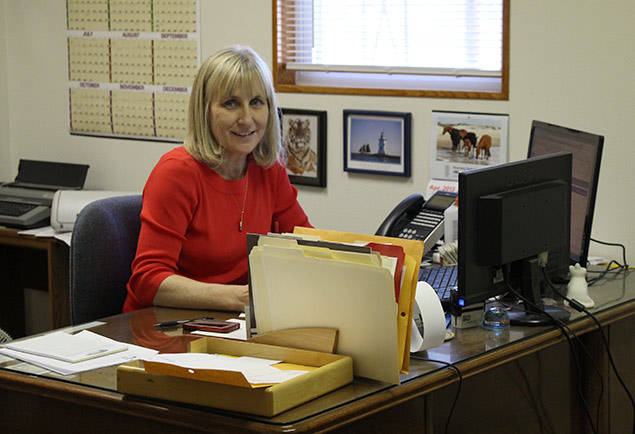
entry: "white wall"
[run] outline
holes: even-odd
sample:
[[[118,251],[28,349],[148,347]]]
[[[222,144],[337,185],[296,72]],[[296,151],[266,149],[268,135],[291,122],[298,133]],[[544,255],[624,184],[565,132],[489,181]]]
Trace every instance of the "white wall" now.
[[[328,135],[327,188],[300,187],[300,199],[315,226],[333,229],[373,233],[387,212],[404,196],[424,190],[428,180],[430,114],[432,110],[446,110],[503,113],[510,114],[509,160],[524,159],[531,120],[536,119],[604,135],[605,143],[593,236],[601,240],[626,243],[632,255],[635,248],[635,231],[632,224],[635,163],[632,134],[635,94],[635,36],[631,20],[635,13],[635,3],[631,0],[611,0],[603,2],[592,0],[514,1],[511,8],[511,64],[509,101],[486,101],[385,97],[281,94],[279,100],[282,107],[328,110]],[[0,127],[8,120],[10,133],[0,130],[0,180],[13,179],[19,157],[87,163],[91,165],[86,187],[114,190],[140,190],[158,157],[175,145],[166,143],[71,136],[68,132],[65,2],[61,0],[0,0],[0,21],[5,29],[6,41],[0,35],[0,95],[6,103],[0,108]],[[343,173],[342,150],[342,109],[369,109],[411,112],[413,116],[412,175],[410,179]],[[202,57],[206,57],[221,47],[234,44],[249,44],[270,62],[272,54],[271,0],[201,0]],[[591,252],[621,259],[621,251],[593,244]]]

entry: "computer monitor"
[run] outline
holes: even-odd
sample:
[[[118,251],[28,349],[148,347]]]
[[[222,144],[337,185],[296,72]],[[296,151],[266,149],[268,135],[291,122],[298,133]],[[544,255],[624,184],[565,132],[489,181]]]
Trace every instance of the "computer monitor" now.
[[[571,222],[570,249],[570,255],[572,263],[579,263],[583,268],[587,265],[594,209],[598,185],[599,174],[604,138],[603,136],[597,135],[539,121],[533,121],[531,131],[528,152],[528,158],[562,151],[571,152],[573,157]]]
[[[509,311],[511,323],[526,325],[534,325],[547,323],[551,320],[539,312],[545,310],[563,320],[568,319],[569,314],[565,309],[545,306],[542,301],[542,285],[544,277],[540,268],[539,258],[546,252],[550,274],[564,274],[568,271],[570,226],[572,154],[563,152],[519,161],[469,170],[459,173],[458,289],[452,297],[452,303],[465,308],[511,291],[510,286],[527,298],[532,304],[524,303],[524,310],[520,312]]]

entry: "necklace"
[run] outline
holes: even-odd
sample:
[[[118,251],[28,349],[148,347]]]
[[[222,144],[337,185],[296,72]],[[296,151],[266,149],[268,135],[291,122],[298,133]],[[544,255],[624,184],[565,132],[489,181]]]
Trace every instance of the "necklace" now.
[[[243,230],[243,221],[245,209],[247,195],[248,189],[248,183],[249,179],[247,173],[246,178],[246,183],[244,196],[243,201],[242,210],[239,206],[233,193],[226,180],[222,178],[234,202],[236,207],[240,212],[239,231],[242,232]]]

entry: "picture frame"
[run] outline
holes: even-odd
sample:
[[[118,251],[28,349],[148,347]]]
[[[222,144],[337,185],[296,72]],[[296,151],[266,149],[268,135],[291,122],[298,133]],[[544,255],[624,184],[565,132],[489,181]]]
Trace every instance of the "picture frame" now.
[[[431,115],[430,144],[430,172],[431,178],[442,180],[457,181],[459,172],[485,166],[490,166],[507,162],[508,158],[507,142],[509,116],[505,114],[443,111],[432,111]]]
[[[327,111],[321,111],[287,108],[281,108],[281,126],[282,140],[286,151],[285,160],[288,176],[293,185],[305,185],[321,187],[326,187],[326,147]]]
[[[411,113],[379,111],[355,110],[343,110],[344,138],[344,171],[409,177],[411,173]]]

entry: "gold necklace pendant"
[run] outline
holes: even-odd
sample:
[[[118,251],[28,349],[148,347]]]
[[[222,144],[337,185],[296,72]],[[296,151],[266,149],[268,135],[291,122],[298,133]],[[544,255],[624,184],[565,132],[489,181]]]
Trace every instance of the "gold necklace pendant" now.
[[[247,173],[246,178],[246,183],[244,196],[243,200],[242,209],[239,207],[234,195],[226,180],[222,178],[233,200],[236,207],[240,212],[240,218],[238,228],[239,232],[243,232],[243,223],[247,196],[249,180]]]

